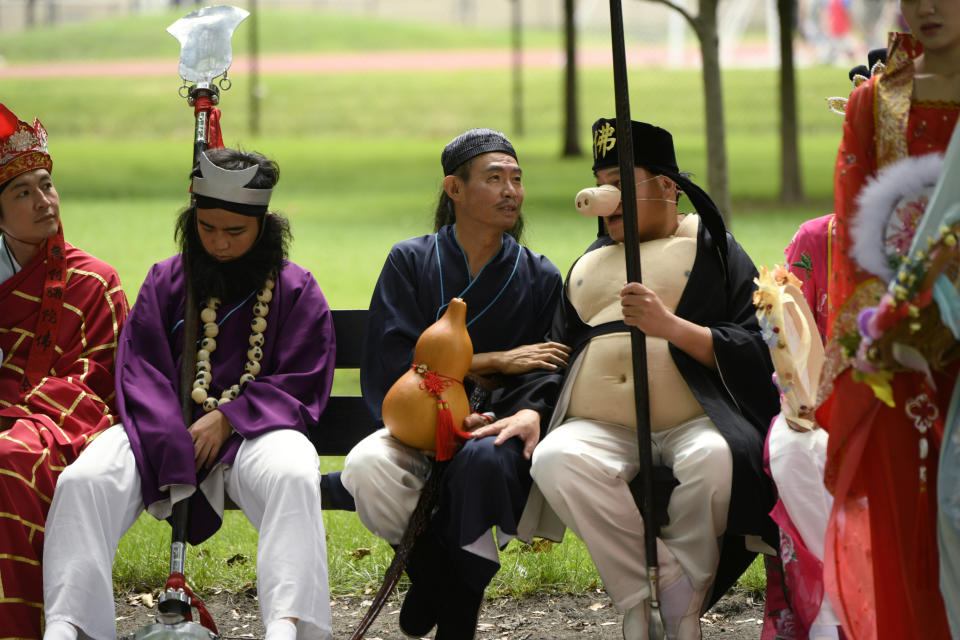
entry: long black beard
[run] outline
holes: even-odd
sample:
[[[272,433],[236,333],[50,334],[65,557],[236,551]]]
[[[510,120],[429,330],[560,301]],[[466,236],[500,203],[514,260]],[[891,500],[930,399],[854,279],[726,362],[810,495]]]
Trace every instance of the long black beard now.
[[[267,215],[261,224],[266,224],[262,234],[246,254],[229,262],[221,262],[209,255],[202,245],[196,231],[195,214],[189,215],[179,236],[182,254],[187,263],[190,280],[201,301],[214,296],[226,303],[242,299],[257,289],[262,288],[267,277],[281,271],[285,263],[290,235],[285,219]]]

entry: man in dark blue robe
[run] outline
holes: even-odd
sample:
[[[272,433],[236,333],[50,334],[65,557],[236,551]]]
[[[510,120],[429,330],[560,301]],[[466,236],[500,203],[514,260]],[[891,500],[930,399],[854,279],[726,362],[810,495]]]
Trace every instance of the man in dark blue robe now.
[[[568,349],[559,343],[543,342],[561,294],[562,278],[553,263],[520,244],[522,191],[521,171],[512,145],[500,132],[475,128],[454,139],[445,149],[441,159],[445,175],[437,213],[435,233],[398,242],[389,253],[371,301],[361,379],[364,399],[379,419],[385,393],[412,366],[415,343],[422,332],[442,315],[452,297],[462,298],[467,304],[466,324],[475,352],[465,385],[474,411],[462,427],[476,430],[445,469],[436,510],[427,531],[418,539],[407,568],[412,583],[398,620],[404,633],[420,637],[437,625],[436,639],[473,638],[484,589],[499,568],[498,551],[513,537],[531,485],[529,470],[531,454],[541,435],[541,414],[527,407],[515,392],[524,374],[535,369],[553,370],[566,364]],[[432,465],[429,456],[398,441],[383,428],[357,445],[346,459],[342,482],[356,500],[358,515],[370,530],[394,545],[399,543]],[[498,528],[495,543],[491,527]]]

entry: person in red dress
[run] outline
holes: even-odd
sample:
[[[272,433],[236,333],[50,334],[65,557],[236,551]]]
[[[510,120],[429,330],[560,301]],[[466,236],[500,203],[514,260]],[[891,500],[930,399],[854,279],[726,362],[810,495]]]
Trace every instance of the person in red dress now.
[[[52,162],[46,145],[47,133],[37,120],[31,127],[0,103],[0,333],[0,619],[1,635],[18,639],[41,638],[43,605],[41,560],[46,517],[58,476],[96,434],[113,423],[115,349],[129,307],[114,268],[65,242],[60,222],[59,199],[51,178]]]
[[[822,377],[817,422],[830,432],[825,480],[835,499],[827,532],[824,562],[825,588],[849,638],[946,638],[951,636],[938,583],[936,524],[937,457],[951,390],[957,377],[957,361],[927,375],[910,370],[871,372],[855,365],[865,343],[862,311],[877,305],[891,278],[890,268],[906,253],[930,192],[894,196],[895,206],[880,208],[866,204],[865,191],[900,188],[910,180],[911,163],[915,174],[946,148],[960,112],[960,3],[956,0],[901,0],[901,11],[913,35],[893,34],[889,42],[886,70],[854,90],[847,105],[843,136],[835,166],[836,252],[829,287],[827,360]],[[869,229],[875,230],[876,246],[859,241]]]

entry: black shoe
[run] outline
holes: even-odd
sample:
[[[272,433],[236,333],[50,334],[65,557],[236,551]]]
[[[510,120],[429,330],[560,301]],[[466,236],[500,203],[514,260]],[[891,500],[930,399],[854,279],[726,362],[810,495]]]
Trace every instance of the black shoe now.
[[[439,615],[437,621],[437,632],[434,640],[474,640],[478,619],[483,599],[483,590],[477,593],[458,580],[456,585],[443,595],[444,599],[439,609]]]
[[[430,632],[437,623],[438,617],[438,602],[435,590],[428,587],[411,583],[403,602],[399,616],[398,623],[402,632],[409,636],[420,638]]]

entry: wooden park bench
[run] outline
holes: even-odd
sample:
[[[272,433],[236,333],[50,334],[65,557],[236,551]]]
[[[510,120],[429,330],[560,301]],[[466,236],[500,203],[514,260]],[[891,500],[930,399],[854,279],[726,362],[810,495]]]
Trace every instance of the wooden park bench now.
[[[310,429],[309,436],[320,456],[337,456],[346,455],[355,444],[377,429],[379,425],[369,411],[360,395],[331,395],[318,423]],[[336,339],[336,350],[335,369],[359,369],[361,365],[363,342],[368,311],[364,309],[332,310]]]
[[[370,412],[360,395],[331,395],[317,424],[310,428],[309,437],[320,456],[344,456],[361,440],[379,428],[379,423]],[[332,310],[336,341],[335,369],[359,369],[361,365],[363,344],[368,311],[364,309]],[[352,499],[337,482],[331,491],[326,476],[321,481],[321,500],[324,509],[341,509],[354,510]]]

